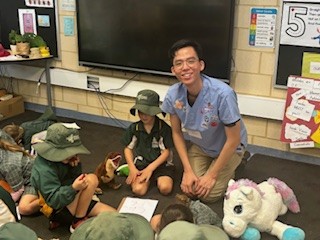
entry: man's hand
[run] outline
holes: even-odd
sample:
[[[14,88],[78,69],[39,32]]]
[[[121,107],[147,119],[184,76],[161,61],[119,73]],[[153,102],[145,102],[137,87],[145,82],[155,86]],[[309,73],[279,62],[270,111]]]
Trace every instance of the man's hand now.
[[[195,195],[194,187],[198,181],[198,179],[196,175],[192,172],[184,172],[183,175],[182,181],[180,186],[182,191],[186,194],[190,196],[191,195]]]
[[[200,177],[199,176],[199,181],[196,182],[195,189],[195,194],[199,197],[207,197],[211,191],[214,186],[216,182],[216,179],[211,177],[210,175],[206,174]]]

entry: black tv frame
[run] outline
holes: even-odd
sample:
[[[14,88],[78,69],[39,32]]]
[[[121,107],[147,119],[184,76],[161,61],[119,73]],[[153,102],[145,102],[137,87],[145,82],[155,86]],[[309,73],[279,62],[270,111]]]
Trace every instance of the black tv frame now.
[[[182,38],[191,38],[202,44],[206,65],[204,73],[210,76],[218,78],[228,82],[230,78],[232,59],[232,53],[235,0],[164,0],[160,1],[152,0],[77,0],[77,21],[79,65],[96,67],[172,76],[167,51],[174,42]]]

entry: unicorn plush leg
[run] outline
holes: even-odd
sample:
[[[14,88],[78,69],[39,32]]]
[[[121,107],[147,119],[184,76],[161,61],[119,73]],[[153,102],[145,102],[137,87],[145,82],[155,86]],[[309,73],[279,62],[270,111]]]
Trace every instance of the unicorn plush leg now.
[[[305,233],[302,229],[295,227],[288,227],[290,228],[286,229],[283,235],[283,236],[282,240],[304,240],[305,238]]]
[[[240,239],[243,240],[259,240],[261,239],[261,235],[259,230],[255,228],[251,227],[248,227],[245,231],[241,236]]]
[[[278,221],[275,221],[272,226],[272,229],[270,233],[271,234],[278,237],[278,239],[283,240],[304,240],[305,238],[305,234],[303,230],[299,228],[290,226],[286,224],[284,224]]]

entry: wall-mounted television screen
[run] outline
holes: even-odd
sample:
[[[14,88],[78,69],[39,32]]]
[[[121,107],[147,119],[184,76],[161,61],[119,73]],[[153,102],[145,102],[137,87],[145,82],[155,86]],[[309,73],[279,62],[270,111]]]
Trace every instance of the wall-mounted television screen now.
[[[234,11],[235,0],[112,0],[77,0],[77,17],[79,61],[79,65],[94,66],[164,75],[171,75],[171,64],[168,57],[168,50],[175,41],[184,38],[194,39],[202,45],[206,66],[204,73],[210,76],[228,81],[230,76]]]

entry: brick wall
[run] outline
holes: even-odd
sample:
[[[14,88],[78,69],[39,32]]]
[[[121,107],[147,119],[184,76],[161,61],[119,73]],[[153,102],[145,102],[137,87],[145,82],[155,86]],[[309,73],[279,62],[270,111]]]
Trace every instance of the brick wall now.
[[[278,89],[273,86],[273,80],[276,63],[276,48],[262,48],[252,47],[248,44],[250,17],[250,11],[251,7],[274,7],[278,8],[278,21],[280,21],[280,0],[236,0],[236,5],[233,50],[233,56],[235,64],[232,74],[231,85],[237,93],[258,96],[274,98],[285,99],[286,93],[285,89]],[[281,126],[281,121],[267,119],[255,117],[244,116],[244,120],[248,130],[250,144],[290,152],[299,153],[311,156],[318,156],[318,149],[298,149],[294,150],[290,149],[288,145],[279,141]],[[98,95],[94,92],[53,86],[53,105],[58,108],[72,110],[99,116],[108,116],[105,111],[99,100]],[[59,11],[60,29],[61,59],[52,64],[57,67],[78,72],[90,71],[89,68],[78,66],[77,36],[64,36],[63,23],[63,16],[72,16],[76,18],[75,12]],[[103,100],[106,104],[109,113],[120,120],[133,121],[138,119],[129,114],[129,109],[133,105],[134,99],[115,95],[105,94],[101,94]],[[45,86],[41,84],[39,94],[35,92],[36,86],[36,82],[24,81],[14,81],[14,87],[18,93],[23,95],[26,102],[35,103],[43,105],[47,103]],[[101,74],[128,79],[131,77],[126,73],[111,70],[99,70]],[[143,80],[150,81],[165,81],[162,77],[142,76]]]

